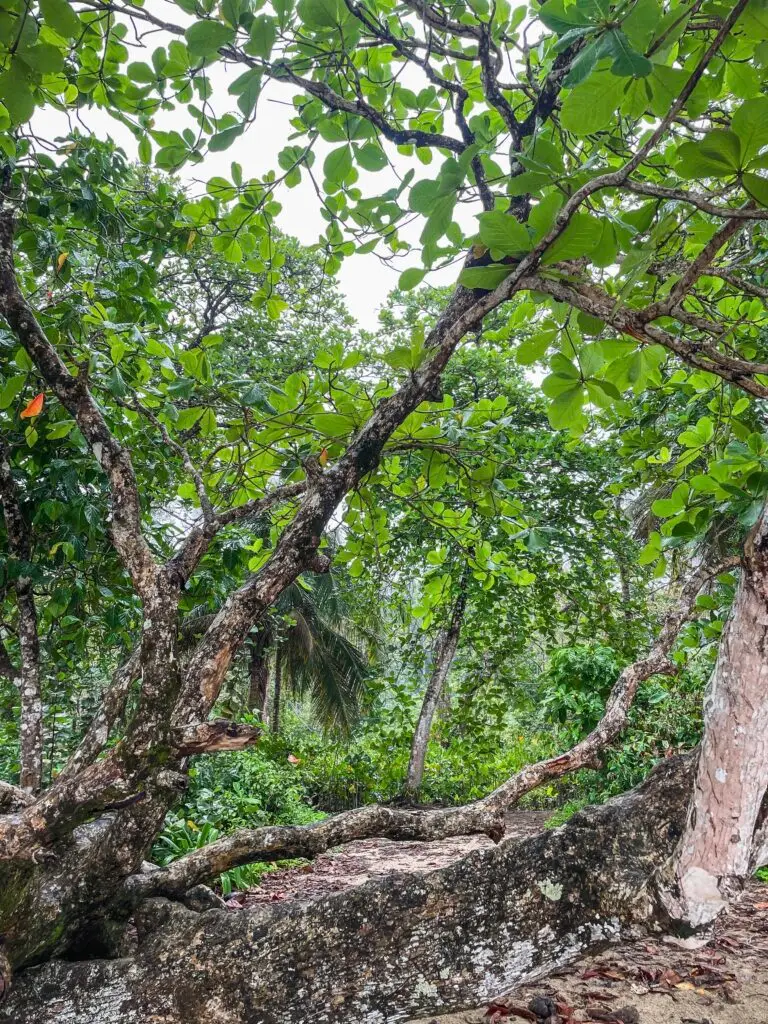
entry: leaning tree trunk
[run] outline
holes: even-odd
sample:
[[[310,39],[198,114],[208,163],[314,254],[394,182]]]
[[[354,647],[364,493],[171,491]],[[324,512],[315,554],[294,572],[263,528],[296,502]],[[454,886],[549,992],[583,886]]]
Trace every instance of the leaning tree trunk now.
[[[200,913],[166,899],[148,899],[134,915],[138,939],[133,949],[115,960],[54,961],[20,975],[0,1021],[14,1024],[145,1024],[152,1019],[172,1024],[290,1024],[301,1020],[326,1024],[381,1024],[425,1012],[440,1012],[475,1004],[570,960],[597,943],[618,938],[623,925],[648,919],[653,909],[646,892],[648,879],[671,853],[683,827],[691,780],[690,758],[666,761],[643,786],[598,808],[588,808],[559,829],[471,853],[467,859],[425,875],[393,874],[305,906],[287,903],[239,911],[212,908]]]
[[[435,658],[430,678],[427,685],[416,727],[414,731],[404,793],[410,799],[416,798],[422,786],[425,762],[433,718],[442,694],[446,679],[457,650],[466,601],[466,577],[462,581],[460,592],[456,600],[448,627],[440,633],[435,650]]]
[[[686,829],[662,897],[672,920],[685,930],[705,929],[726,906],[729,897],[750,874],[756,862],[766,856],[756,848],[765,846],[760,819],[761,805],[768,789],[768,553],[768,529],[765,509],[745,548],[743,567],[736,597],[720,643],[717,661],[709,686],[704,711],[704,733]]]

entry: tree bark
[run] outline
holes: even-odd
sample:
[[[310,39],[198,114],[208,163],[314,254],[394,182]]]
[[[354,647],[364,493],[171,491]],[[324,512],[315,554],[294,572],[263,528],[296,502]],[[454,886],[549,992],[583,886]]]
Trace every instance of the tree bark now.
[[[672,879],[661,895],[671,918],[682,930],[706,929],[725,907],[730,896],[751,873],[760,811],[768,786],[768,505],[746,543],[741,576],[736,597],[721,640],[705,703],[703,740],[686,829],[672,869]]]
[[[256,711],[260,714],[263,723],[267,724],[267,706],[269,671],[269,654],[268,650],[269,636],[267,629],[259,629],[253,639],[250,651],[249,668],[249,688],[247,704],[249,710]]]
[[[280,719],[282,692],[282,653],[279,646],[275,653],[275,664],[272,705],[272,711],[270,723],[271,731],[275,736],[279,735],[280,729]]]
[[[647,897],[647,882],[675,846],[683,826],[691,782],[691,758],[677,758],[663,763],[643,786],[598,808],[586,809],[561,828],[471,853],[469,858],[425,875],[392,874],[308,905],[289,903],[240,911],[213,909],[198,913],[166,899],[149,899],[134,915],[139,944],[130,954],[114,960],[54,961],[20,975],[0,1020],[6,1024],[142,1024],[155,1019],[168,1024],[285,1024],[308,1020],[321,1024],[381,1024],[424,1012],[441,1013],[486,1001],[519,982],[558,967],[595,944],[616,939],[626,924],[649,921],[654,909]]]
[[[435,658],[430,678],[427,685],[413,737],[404,793],[408,799],[416,799],[422,786],[425,762],[433,718],[441,696],[446,679],[457,650],[466,603],[466,577],[463,577],[448,627],[440,633],[435,649]]]

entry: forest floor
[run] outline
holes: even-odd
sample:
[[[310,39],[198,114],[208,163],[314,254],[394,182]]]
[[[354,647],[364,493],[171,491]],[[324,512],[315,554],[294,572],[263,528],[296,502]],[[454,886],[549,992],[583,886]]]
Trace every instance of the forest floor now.
[[[713,939],[700,949],[686,949],[653,937],[619,943],[598,954],[587,956],[537,982],[523,986],[475,1010],[429,1016],[410,1024],[518,1024],[523,1021],[542,1023],[543,1018],[530,1010],[533,1000],[540,1000],[535,1010],[556,1009],[558,1024],[619,1024],[768,1024],[768,885],[754,881],[718,925]],[[465,836],[429,843],[396,842],[380,839],[357,841],[318,857],[312,864],[267,873],[258,888],[232,895],[227,904],[232,910],[286,900],[306,903],[363,883],[372,877],[394,872],[427,873],[459,859],[472,850],[492,846],[491,841],[483,836]],[[542,830],[548,817],[547,811],[513,811],[507,819],[507,837],[523,838]]]

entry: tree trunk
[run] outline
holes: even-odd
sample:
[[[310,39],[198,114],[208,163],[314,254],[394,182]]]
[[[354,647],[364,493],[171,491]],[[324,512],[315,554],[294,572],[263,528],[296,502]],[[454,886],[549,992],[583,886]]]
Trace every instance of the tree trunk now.
[[[280,727],[280,716],[282,692],[282,653],[279,645],[275,653],[275,668],[273,690],[271,724],[271,732],[275,735],[279,735]]]
[[[768,784],[768,561],[764,552],[768,537],[764,512],[745,549],[744,565],[734,604],[724,630],[715,667],[705,703],[703,740],[685,833],[662,898],[672,920],[684,931],[706,928],[725,907],[730,895],[751,874],[759,815]]]
[[[435,658],[430,678],[427,685],[413,737],[404,793],[410,799],[416,798],[422,785],[425,761],[433,718],[441,696],[446,679],[457,650],[466,601],[466,576],[461,582],[461,588],[453,609],[451,620],[446,630],[441,632],[435,650]]]
[[[269,638],[266,630],[259,630],[253,640],[250,652],[249,669],[249,688],[247,706],[250,711],[256,711],[260,714],[262,722],[267,723],[267,704],[269,673],[269,655],[268,648]]]
[[[672,852],[683,827],[691,783],[691,758],[677,758],[663,763],[642,787],[603,806],[585,810],[561,828],[471,853],[469,858],[425,875],[392,874],[307,905],[290,903],[239,911],[212,909],[200,914],[167,899],[149,899],[134,915],[139,943],[119,960],[54,961],[20,975],[0,1021],[17,1024],[142,1024],[155,1019],[168,1024],[290,1024],[300,1020],[323,1024],[381,1024],[424,1012],[441,1013],[489,1000],[515,984],[563,964],[595,944],[618,938],[623,924],[648,921],[653,908],[645,893],[649,878]]]

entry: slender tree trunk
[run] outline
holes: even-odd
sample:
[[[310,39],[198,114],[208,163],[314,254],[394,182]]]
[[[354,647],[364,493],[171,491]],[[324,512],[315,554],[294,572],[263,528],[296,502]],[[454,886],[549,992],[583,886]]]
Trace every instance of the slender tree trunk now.
[[[272,707],[271,726],[271,730],[274,735],[278,735],[280,730],[280,717],[282,690],[282,654],[280,648],[278,647],[275,654],[275,668]]]
[[[265,724],[268,718],[267,705],[269,674],[269,656],[268,647],[270,638],[267,630],[260,629],[253,640],[250,652],[249,671],[249,688],[247,704],[249,710],[258,712]]]
[[[248,705],[249,710],[258,712],[264,722],[266,719],[266,711],[268,680],[268,657],[254,646],[251,651],[249,670],[249,682]]]
[[[759,832],[761,809],[768,785],[768,504],[746,543],[739,588],[719,646],[718,656],[705,701],[703,739],[687,823],[671,872],[672,880],[661,896],[672,920],[685,930],[706,929],[726,905],[730,894],[748,877],[766,839]]]
[[[405,794],[410,798],[416,797],[422,785],[425,760],[433,718],[441,696],[446,679],[457,650],[466,601],[466,576],[462,579],[460,591],[455,603],[449,625],[439,636],[435,650],[435,659],[431,675],[424,696],[419,716],[413,737],[405,787]]]

